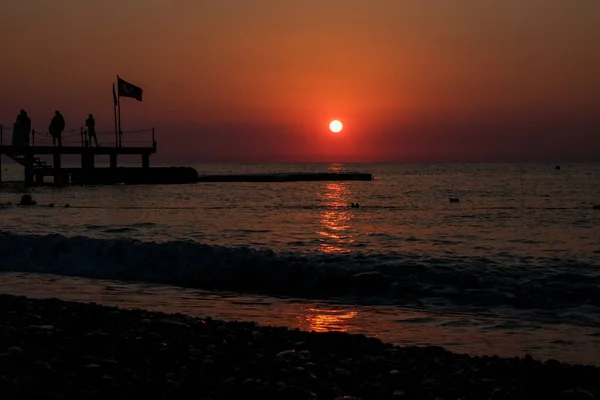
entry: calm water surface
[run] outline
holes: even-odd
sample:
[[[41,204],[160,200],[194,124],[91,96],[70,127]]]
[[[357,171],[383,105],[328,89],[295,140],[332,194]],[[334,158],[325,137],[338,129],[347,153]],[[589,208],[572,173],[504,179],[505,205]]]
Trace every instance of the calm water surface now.
[[[372,172],[376,178],[371,182],[239,183],[204,183],[195,185],[109,186],[61,188],[34,188],[31,192],[40,204],[70,205],[72,209],[16,208],[3,210],[3,230],[22,233],[81,235],[109,238],[131,237],[152,241],[188,239],[210,244],[269,248],[278,251],[299,251],[380,253],[395,251],[435,255],[453,253],[463,256],[499,257],[522,256],[574,258],[598,261],[599,213],[592,210],[592,205],[600,202],[600,167],[594,164],[567,166],[556,172],[552,165],[481,165],[410,165],[396,164],[354,165],[284,164],[262,165],[208,165],[195,166],[202,173],[236,173],[341,170]],[[0,203],[18,201],[20,190],[5,190],[0,193]],[[360,209],[348,208],[351,202],[360,202]],[[450,196],[460,198],[460,203],[449,203]],[[20,176],[16,170],[5,178]]]

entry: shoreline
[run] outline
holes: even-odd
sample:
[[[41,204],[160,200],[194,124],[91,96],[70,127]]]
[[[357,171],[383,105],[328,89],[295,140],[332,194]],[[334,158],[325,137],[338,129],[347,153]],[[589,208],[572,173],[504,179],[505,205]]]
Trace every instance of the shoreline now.
[[[568,323],[555,324],[526,315],[518,316],[443,311],[437,308],[421,309],[385,305],[365,306],[338,301],[313,301],[304,299],[252,295],[226,291],[205,291],[153,284],[24,273],[0,273],[1,288],[0,293],[42,299],[57,298],[65,301],[88,302],[128,309],[140,309],[202,318],[208,316],[227,321],[253,321],[261,325],[276,325],[306,331],[341,331],[375,337],[389,343],[404,346],[440,346],[459,354],[482,355],[494,354],[507,358],[528,354],[541,361],[555,358],[567,363],[600,366],[598,329],[592,326]]]
[[[337,332],[317,333],[262,326],[249,322],[229,322],[138,310],[128,310],[88,303],[69,302],[56,299],[33,299],[20,296],[0,295],[0,390],[5,398],[31,398],[35,395],[55,398],[78,396],[93,398],[144,396],[166,397],[190,395],[216,399],[256,397],[279,399],[333,399],[346,396],[363,399],[414,398],[474,399],[483,398],[570,398],[591,399],[600,396],[600,367],[569,365],[553,360],[542,363],[529,357],[505,359],[493,356],[477,357],[456,354],[439,347],[397,347],[374,338]]]

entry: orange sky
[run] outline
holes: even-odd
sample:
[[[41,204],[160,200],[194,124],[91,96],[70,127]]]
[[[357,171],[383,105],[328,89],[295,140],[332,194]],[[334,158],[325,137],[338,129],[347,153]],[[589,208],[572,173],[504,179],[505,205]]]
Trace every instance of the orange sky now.
[[[123,129],[157,126],[160,158],[195,161],[234,160],[320,161],[541,160],[592,159],[600,154],[600,2],[596,0],[524,0],[505,2],[489,0],[304,0],[300,1],[260,0],[127,0],[3,0],[0,6],[0,50],[3,74],[0,80],[0,123],[11,124],[20,108],[28,110],[36,129],[45,130],[55,108],[61,110],[67,119],[67,129],[81,126],[88,112],[94,112],[100,129],[113,129],[111,84],[117,74],[144,89],[144,101],[123,100]],[[346,127],[340,136],[327,131],[330,119],[341,119]]]

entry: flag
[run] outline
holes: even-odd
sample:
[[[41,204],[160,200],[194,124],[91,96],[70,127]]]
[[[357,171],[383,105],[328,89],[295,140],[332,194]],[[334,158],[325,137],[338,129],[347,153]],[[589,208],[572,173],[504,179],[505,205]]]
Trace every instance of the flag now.
[[[114,104],[115,108],[118,104],[118,101],[115,89],[115,86],[113,82],[112,89]]]
[[[119,97],[125,97],[134,98],[139,101],[142,101],[142,94],[143,90],[139,87],[129,83],[118,77],[118,93]]]

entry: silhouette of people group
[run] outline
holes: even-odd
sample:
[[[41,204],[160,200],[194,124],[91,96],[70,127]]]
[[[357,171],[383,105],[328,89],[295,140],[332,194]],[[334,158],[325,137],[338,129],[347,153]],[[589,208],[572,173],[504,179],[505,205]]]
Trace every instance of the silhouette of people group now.
[[[17,117],[13,127],[13,134],[12,145],[16,147],[29,146],[30,142],[30,134],[35,133],[31,128],[32,122],[26,111],[22,109]],[[54,146],[62,147],[62,134],[65,128],[66,123],[64,118],[60,111],[56,110],[48,128],[48,134],[52,137]],[[92,114],[89,115],[85,122],[87,130],[87,134],[89,138],[89,145],[91,145],[92,137],[94,140],[95,146],[98,147],[98,142],[95,127],[95,121]],[[86,138],[86,147],[88,142]]]

